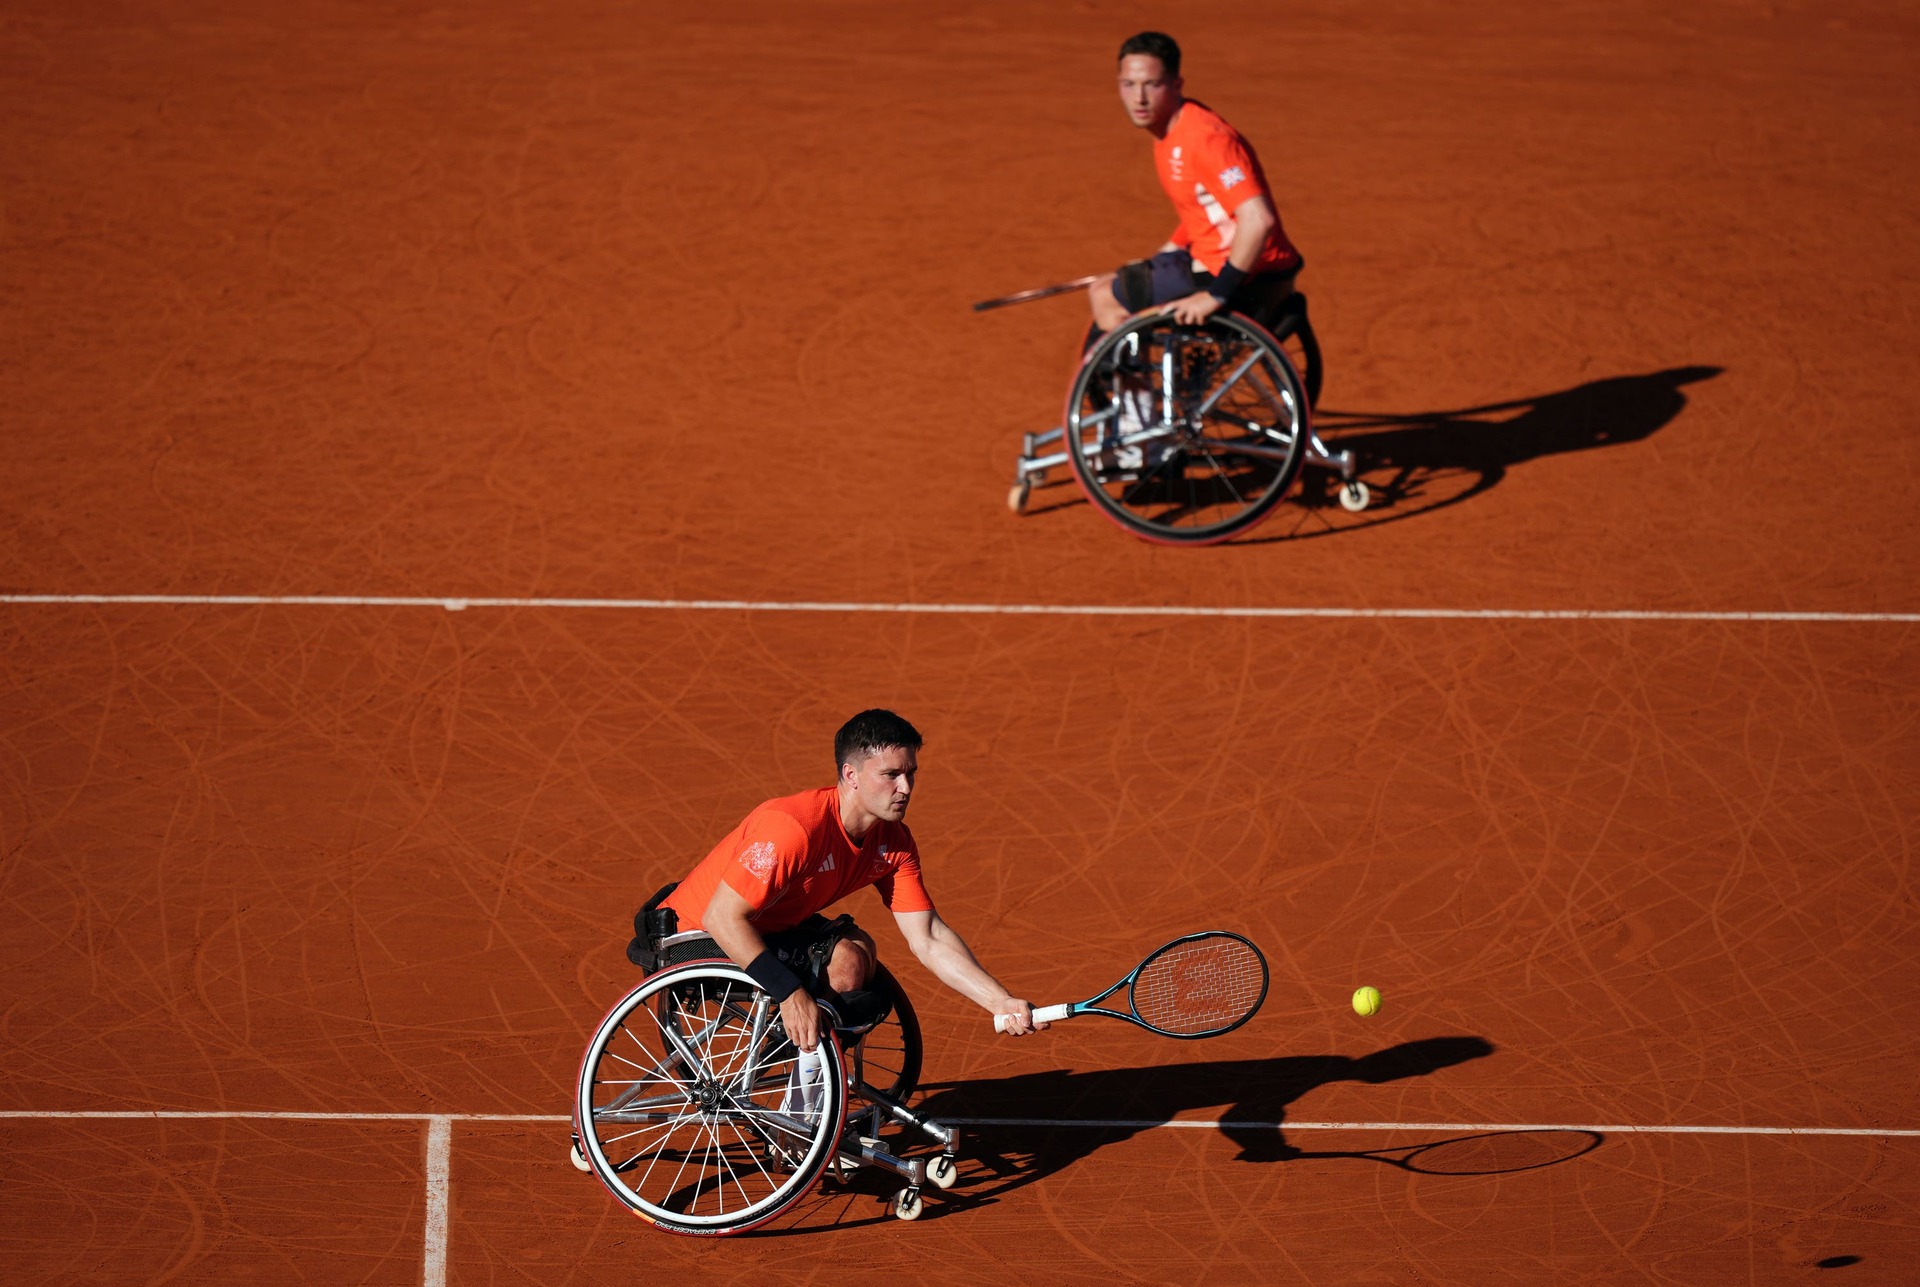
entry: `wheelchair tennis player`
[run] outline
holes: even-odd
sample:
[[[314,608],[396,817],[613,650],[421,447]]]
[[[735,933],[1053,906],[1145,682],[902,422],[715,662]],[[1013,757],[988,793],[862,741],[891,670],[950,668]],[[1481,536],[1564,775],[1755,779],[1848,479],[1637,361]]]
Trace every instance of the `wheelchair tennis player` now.
[[[903,821],[914,789],[921,736],[909,722],[890,711],[872,708],[853,717],[835,735],[838,780],[834,785],[764,802],[754,810],[683,880],[656,895],[643,912],[655,937],[702,931],[777,1001],[786,1035],[803,1051],[812,1052],[820,1041],[822,1018],[816,997],[844,1014],[861,1010],[878,958],[875,941],[846,914],[828,921],[820,912],[863,887],[874,886],[916,958],[942,982],[1000,1018],[1005,1031],[1018,1037],[1048,1026],[1033,1021],[1030,1003],[1014,996],[982,967],[960,935],[942,920],[925,888],[917,844]]]
[[[1183,324],[1196,325],[1228,304],[1255,278],[1261,293],[1277,299],[1288,295],[1304,261],[1283,230],[1262,167],[1251,146],[1234,128],[1204,104],[1184,97],[1180,47],[1169,35],[1149,31],[1128,38],[1119,51],[1118,81],[1121,100],[1133,124],[1153,135],[1156,173],[1178,216],[1178,227],[1154,256],[1097,278],[1087,287],[1095,325],[1102,334],[1124,323],[1130,315],[1161,306]]]
[[[996,1030],[1021,1035],[1081,1014],[1105,1014],[1171,1037],[1197,1038],[1229,1031],[1245,1022],[1266,994],[1266,963],[1250,942],[1221,932],[1185,936],[1156,951],[1124,980],[1088,1001],[1052,1007],[1041,1016],[992,977],[935,910],[922,882],[918,849],[903,820],[912,795],[921,738],[909,723],[887,710],[868,710],[848,721],[835,738],[838,781],[830,787],[764,802],[682,881],[661,890],[641,909],[627,954],[648,978],[614,1004],[593,1032],[582,1060],[573,1116],[572,1166],[594,1175],[628,1209],[670,1233],[720,1237],[759,1227],[792,1207],[826,1176],[874,1165],[905,1180],[888,1207],[902,1221],[919,1218],[924,1185],[945,1191],[958,1181],[959,1131],[909,1108],[923,1053],[918,1022],[896,979],[878,964],[873,940],[844,915],[828,922],[820,912],[859,888],[875,886],[917,958],[941,980],[988,1011]],[[937,1154],[909,1156],[897,1142],[916,1138],[938,1146]],[[1125,988],[1126,1010],[1100,1004]]]

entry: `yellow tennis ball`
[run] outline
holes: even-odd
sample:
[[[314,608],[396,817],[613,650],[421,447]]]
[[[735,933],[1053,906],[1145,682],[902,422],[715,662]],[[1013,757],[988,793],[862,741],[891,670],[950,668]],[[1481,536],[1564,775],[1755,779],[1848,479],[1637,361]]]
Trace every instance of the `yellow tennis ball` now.
[[[1382,1002],[1381,994],[1375,987],[1363,986],[1355,991],[1352,998],[1352,1005],[1356,1013],[1364,1017],[1374,1015],[1380,1009]]]

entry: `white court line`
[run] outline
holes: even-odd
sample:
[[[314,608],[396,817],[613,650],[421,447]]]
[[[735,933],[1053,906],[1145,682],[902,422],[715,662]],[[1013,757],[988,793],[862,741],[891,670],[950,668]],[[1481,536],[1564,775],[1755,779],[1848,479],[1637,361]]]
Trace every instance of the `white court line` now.
[[[446,1115],[436,1115],[429,1119],[425,1145],[426,1157],[426,1208],[423,1263],[423,1287],[445,1287],[447,1262],[451,1121]]]
[[[1158,1129],[1324,1131],[1422,1131],[1452,1133],[1578,1132],[1618,1134],[1850,1137],[1920,1137],[1920,1129],[1765,1127],[1699,1125],[1650,1125],[1538,1123],[1244,1121],[1119,1119],[1111,1120],[1015,1118],[964,1118],[943,1116],[940,1121],[958,1125],[1106,1129]]]
[[[406,1113],[240,1110],[0,1110],[0,1118],[107,1120],[143,1119],[166,1120],[279,1120],[369,1122],[432,1122],[438,1120],[452,1121],[561,1123],[572,1121],[570,1115],[461,1113],[437,1114],[416,1112]]]
[[[153,1110],[0,1110],[0,1119],[155,1120],[267,1120],[426,1123],[426,1214],[423,1251],[423,1287],[446,1287],[452,1122],[571,1123],[569,1115],[485,1113],[361,1113],[285,1111]],[[1080,1119],[944,1117],[942,1121],[956,1126],[1091,1129],[1289,1130],[1299,1132],[1435,1132],[1457,1134],[1504,1132],[1587,1132],[1601,1134],[1920,1138],[1920,1129],[1885,1128],[1756,1127],[1732,1125],[1591,1125],[1556,1123],[1368,1122],[1295,1121],[1277,1122],[1239,1122],[1133,1119]]]
[[[1426,1131],[1455,1133],[1574,1131],[1622,1134],[1920,1138],[1920,1128],[1882,1128],[1776,1127],[1733,1125],[1673,1125],[1353,1121],[1255,1121],[942,1117],[944,1123],[967,1126],[1015,1126],[1072,1129],[1261,1129],[1309,1131]],[[276,1111],[126,1110],[0,1110],[0,1119],[159,1120],[244,1119],[362,1122],[512,1122],[571,1124],[569,1115],[484,1113],[367,1113]]]
[[[807,613],[1278,619],[1332,619],[1602,621],[1773,623],[1920,623],[1920,612],[1689,611],[1568,609],[1495,609],[1025,604],[726,600],[715,599],[444,597],[416,596],[93,594],[0,594],[0,603],[66,605],[428,607],[457,612],[472,608],[594,609],[653,611],[788,612]]]

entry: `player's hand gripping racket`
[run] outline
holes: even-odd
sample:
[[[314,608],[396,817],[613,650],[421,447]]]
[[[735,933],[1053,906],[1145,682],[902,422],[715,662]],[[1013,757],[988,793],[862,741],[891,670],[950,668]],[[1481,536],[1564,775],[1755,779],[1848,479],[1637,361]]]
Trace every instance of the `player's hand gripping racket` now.
[[[1169,942],[1144,959],[1130,974],[1099,995],[1085,1001],[1041,1007],[1033,1011],[1034,1022],[1053,1022],[1088,1013],[1123,1019],[1161,1035],[1183,1039],[1214,1037],[1234,1030],[1252,1017],[1263,1003],[1269,981],[1265,958],[1250,941],[1234,933],[1215,931],[1189,935]],[[1102,1008],[1100,1003],[1125,988],[1127,1009]],[[1010,1015],[995,1018],[996,1031],[1005,1032]]]

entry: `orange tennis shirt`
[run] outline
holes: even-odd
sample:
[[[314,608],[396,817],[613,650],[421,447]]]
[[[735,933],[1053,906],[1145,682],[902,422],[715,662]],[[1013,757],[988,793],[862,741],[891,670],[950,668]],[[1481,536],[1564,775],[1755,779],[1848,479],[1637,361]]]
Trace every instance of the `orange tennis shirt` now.
[[[765,802],[756,808],[703,859],[663,904],[676,912],[681,931],[703,928],[701,919],[721,880],[743,897],[752,909],[749,921],[763,933],[787,929],[867,886],[874,886],[888,909],[896,913],[934,910],[922,880],[918,851],[910,831],[903,823],[877,822],[858,845],[849,839],[839,816],[837,788],[829,787]]]
[[[1205,105],[1191,99],[1185,100],[1164,137],[1155,142],[1156,169],[1162,186],[1176,209],[1180,224],[1170,240],[1189,249],[1194,261],[1216,276],[1227,260],[1237,227],[1233,213],[1252,196],[1266,196],[1272,204],[1271,192],[1256,154],[1235,129]],[[1297,269],[1303,260],[1279,223],[1276,205],[1276,220],[1248,273],[1255,274]]]

